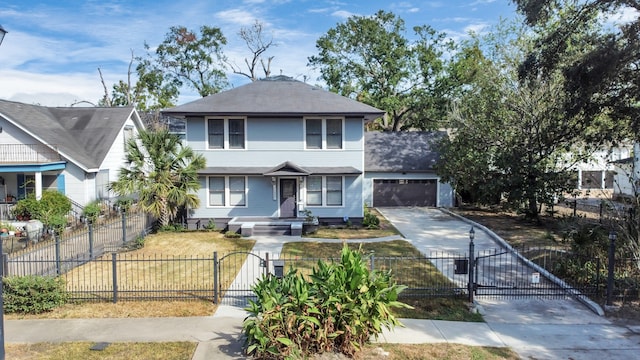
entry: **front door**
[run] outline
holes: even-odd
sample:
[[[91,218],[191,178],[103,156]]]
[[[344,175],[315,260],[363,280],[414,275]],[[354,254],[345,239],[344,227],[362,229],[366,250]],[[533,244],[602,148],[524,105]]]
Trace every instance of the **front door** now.
[[[286,218],[289,217],[296,217],[296,196],[297,192],[295,179],[280,179],[280,217]]]

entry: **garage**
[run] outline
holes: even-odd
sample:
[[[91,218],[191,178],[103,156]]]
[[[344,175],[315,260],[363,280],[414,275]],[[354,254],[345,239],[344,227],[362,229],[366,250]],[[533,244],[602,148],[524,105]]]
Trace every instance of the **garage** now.
[[[435,207],[437,203],[437,180],[433,179],[374,179],[373,184],[373,207],[414,206],[426,206]]]

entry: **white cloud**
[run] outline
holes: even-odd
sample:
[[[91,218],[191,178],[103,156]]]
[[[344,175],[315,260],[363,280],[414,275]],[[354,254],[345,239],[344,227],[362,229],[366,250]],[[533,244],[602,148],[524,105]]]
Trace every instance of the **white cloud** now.
[[[228,10],[222,11],[215,13],[215,17],[225,22],[230,23],[241,26],[249,26],[255,23],[257,16],[250,12],[244,10],[236,9],[232,9]]]
[[[0,98],[7,99],[29,103],[36,103],[47,106],[68,106],[77,101],[89,101],[95,104],[102,97],[103,91],[97,71],[93,74],[83,73],[74,73],[42,74],[12,70],[4,70],[0,72],[0,78],[5,82],[13,85],[10,87],[0,87]],[[111,77],[106,81],[114,81]]]
[[[337,17],[341,19],[347,19],[353,16],[357,15],[357,14],[344,10],[337,10],[339,11],[334,11],[331,15],[335,17]]]

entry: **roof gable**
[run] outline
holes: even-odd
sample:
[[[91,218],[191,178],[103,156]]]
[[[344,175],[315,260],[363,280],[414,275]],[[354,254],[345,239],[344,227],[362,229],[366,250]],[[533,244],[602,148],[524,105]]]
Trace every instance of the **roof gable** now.
[[[233,89],[208,96],[192,102],[163,111],[163,113],[174,116],[205,115],[320,115],[363,116],[367,121],[381,117],[385,112],[376,108],[351,99],[287,77],[281,77],[263,79]]]
[[[50,107],[0,100],[0,115],[13,123],[19,128],[43,142],[45,144],[57,147],[61,154],[86,169],[95,169],[101,165],[116,138],[127,120],[135,114],[133,107],[106,108],[92,107]]]
[[[446,132],[431,132],[404,131],[400,132],[365,132],[365,171],[370,172],[424,172],[433,171],[435,165],[439,158],[439,154],[435,148],[435,142],[447,135]]]

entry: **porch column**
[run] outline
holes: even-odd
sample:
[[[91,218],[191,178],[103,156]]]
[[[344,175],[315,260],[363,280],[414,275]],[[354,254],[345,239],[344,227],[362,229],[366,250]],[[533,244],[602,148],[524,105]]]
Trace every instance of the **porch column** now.
[[[35,180],[35,196],[37,200],[40,200],[42,196],[42,172],[38,171],[34,174]]]

